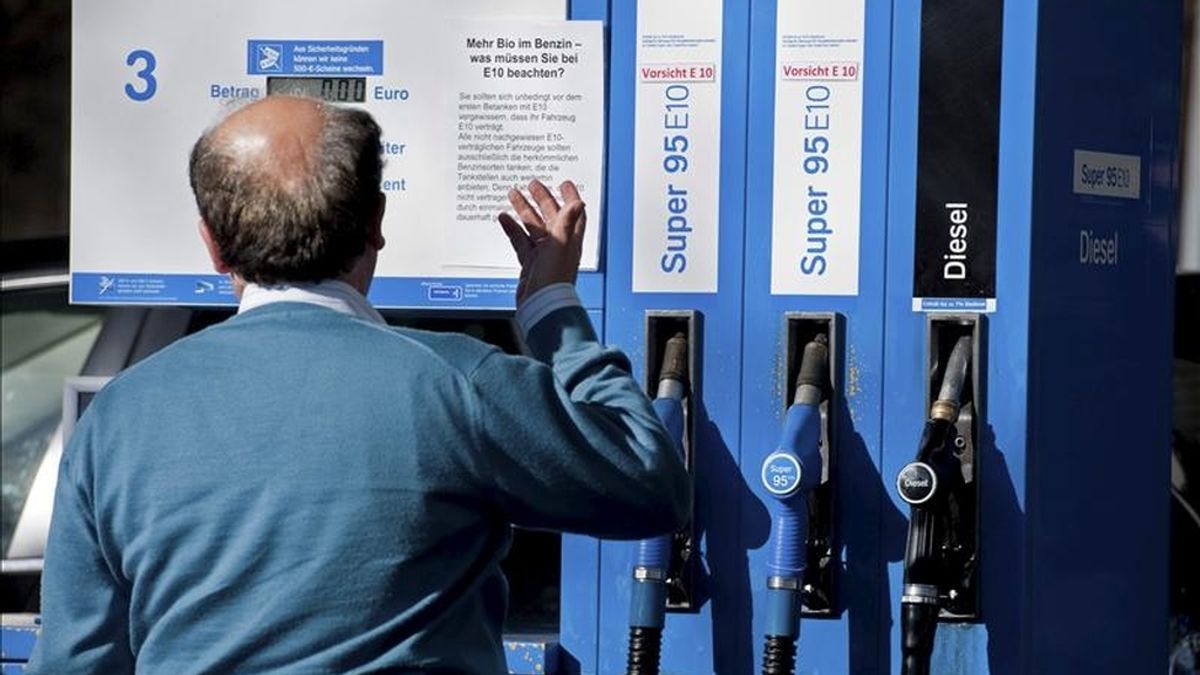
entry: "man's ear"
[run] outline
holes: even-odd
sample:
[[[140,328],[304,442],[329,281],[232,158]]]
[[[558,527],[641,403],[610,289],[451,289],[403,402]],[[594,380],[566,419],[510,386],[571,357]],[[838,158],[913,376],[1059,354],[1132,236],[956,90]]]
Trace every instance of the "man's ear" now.
[[[202,219],[198,224],[199,232],[207,250],[215,272],[222,274],[228,274],[232,271],[224,261],[214,237],[210,229]]]
[[[368,244],[377,250],[382,249],[386,243],[385,239],[382,232],[382,223],[386,206],[386,195],[380,191],[377,209],[372,221],[368,237]]]

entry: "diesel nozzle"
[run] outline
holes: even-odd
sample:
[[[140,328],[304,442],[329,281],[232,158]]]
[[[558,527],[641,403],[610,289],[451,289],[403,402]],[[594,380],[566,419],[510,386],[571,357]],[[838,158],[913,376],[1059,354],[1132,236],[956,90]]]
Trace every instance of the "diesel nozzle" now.
[[[942,371],[942,377],[936,399],[932,402],[914,461],[903,467],[897,476],[896,485],[900,497],[912,508],[907,540],[901,604],[903,675],[928,675],[938,618],[942,605],[942,594],[950,579],[943,543],[954,528],[949,501],[962,487],[964,482],[960,460],[955,450],[963,391],[971,364],[972,338],[966,335],[958,337]]]
[[[658,675],[660,667],[662,632],[665,622],[673,534],[666,534],[639,541],[633,571],[627,668],[627,675]],[[662,359],[653,407],[675,444],[677,450],[681,451],[685,424],[684,403],[688,387],[688,340],[681,332],[667,340]]]
[[[818,334],[805,345],[792,402],[786,413],[784,427],[777,449],[764,459],[761,476],[764,486],[775,499],[772,509],[771,557],[768,563],[765,640],[762,675],[789,675],[795,671],[796,650],[803,599],[803,585],[807,559],[808,519],[808,495],[820,482],[822,473],[820,405],[827,395],[829,374],[829,344],[826,334]]]

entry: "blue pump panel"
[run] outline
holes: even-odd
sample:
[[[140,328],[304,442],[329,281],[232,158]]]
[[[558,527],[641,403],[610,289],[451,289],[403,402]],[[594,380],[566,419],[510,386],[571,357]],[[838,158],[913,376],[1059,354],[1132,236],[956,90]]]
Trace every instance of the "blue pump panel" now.
[[[12,662],[23,663],[30,659],[40,631],[40,618],[35,615],[23,614],[5,615],[4,623],[0,625],[0,662],[8,663]]]
[[[22,675],[31,656],[40,632],[40,617],[33,614],[5,614],[0,625],[0,675]]]
[[[503,645],[509,675],[554,675],[559,672],[559,647],[556,639],[551,636],[507,636]]]
[[[1037,2],[1004,2],[1000,77],[995,300],[982,347],[977,458],[980,481],[980,610],[978,622],[939,625],[931,667],[933,673],[1156,672],[1165,660],[1170,361],[1170,320],[1173,277],[1172,218],[1176,206],[1180,3]],[[912,459],[926,411],[926,315],[912,310],[915,215],[918,184],[918,112],[927,89],[919,59],[923,42],[921,2],[897,0],[895,9],[887,253],[886,388],[883,434],[883,475],[890,478]],[[882,633],[891,673],[899,670],[901,561],[888,554],[890,621]],[[903,523],[885,519],[881,530],[887,552],[905,538]],[[893,490],[885,508],[908,512]]]
[[[559,672],[560,659],[559,646],[556,637],[547,635],[512,635],[505,638],[504,649],[508,670],[511,675],[554,675]],[[30,659],[40,632],[40,617],[33,615],[6,615],[4,624],[0,624],[0,674],[7,675],[24,673],[26,664]]]
[[[691,385],[690,429],[694,429],[695,529],[700,560],[693,607],[667,613],[663,636],[663,673],[739,672],[746,659],[748,631],[744,554],[740,553],[737,508],[744,487],[729,478],[738,475],[737,441],[741,345],[741,281],[745,144],[745,62],[749,2],[725,2],[720,17],[721,55],[709,65],[720,69],[719,96],[700,103],[711,84],[687,83],[694,103],[685,129],[664,129],[655,134],[638,136],[636,100],[638,94],[638,2],[613,3],[610,27],[608,173],[605,246],[606,250],[605,341],[622,347],[631,359],[638,381],[650,382],[646,369],[653,347],[647,348],[647,312],[681,310],[695,313],[694,371],[700,374]],[[663,149],[664,135],[687,134],[687,141],[675,141],[677,149],[688,143],[688,174],[652,174],[645,180],[666,180],[677,191],[688,189],[690,196],[720,188],[720,209],[707,220],[720,229],[715,245],[715,289],[691,292],[635,292],[635,159],[638,150]],[[589,654],[581,642],[569,646],[585,673],[625,673],[635,542],[604,542],[599,551],[600,574],[595,584],[563,592],[599,599],[597,632]],[[664,193],[663,227],[693,227],[669,219],[697,202],[671,202]],[[690,264],[699,265],[700,232],[692,231],[687,250]],[[688,180],[706,172],[719,182],[712,189]],[[698,153],[701,146],[720,149],[719,166]],[[715,112],[720,116],[719,132],[708,133],[700,125],[710,123]],[[563,620],[583,624],[587,619],[569,616],[565,598]],[[680,128],[685,123],[676,117],[665,123]],[[665,246],[675,246],[679,239],[664,238]],[[668,95],[682,96],[680,88]]]
[[[880,419],[883,403],[883,247],[885,228],[891,5],[887,2],[866,1],[862,29],[861,175],[858,180],[859,246],[853,257],[857,265],[856,294],[846,295],[772,293],[772,223],[775,218],[803,228],[809,216],[804,185],[782,186],[796,198],[793,212],[773,213],[774,153],[780,121],[776,116],[776,77],[779,5],[769,0],[753,2],[751,21],[748,147],[756,149],[748,159],[742,382],[741,442],[743,498],[741,528],[750,600],[749,631],[743,623],[737,630],[749,644],[740,666],[727,672],[760,672],[767,607],[770,522],[768,506],[774,499],[762,484],[762,462],[777,446],[789,403],[787,314],[797,312],[838,313],[843,337],[830,366],[835,389],[832,404],[837,422],[834,475],[838,540],[835,545],[834,609],[830,617],[801,619],[797,673],[862,673],[878,671],[883,617],[890,591],[883,582],[884,556],[878,538],[883,486],[879,467]],[[783,124],[804,125],[802,108],[783,118]],[[899,513],[889,507],[886,516],[897,521]]]
[[[599,611],[599,577],[600,545],[596,539],[579,535],[563,534],[561,540],[559,655],[561,673],[596,673],[597,641]],[[605,22],[606,32],[611,36],[611,23],[608,4],[605,0],[569,0],[568,18],[579,20],[600,20]],[[596,286],[599,296],[599,302],[585,302],[594,327],[600,336],[606,336],[607,320],[603,311],[604,275],[599,274]],[[601,243],[601,271],[606,269],[606,245]],[[611,180],[609,171],[605,177],[607,195]],[[611,68],[605,78],[611,79]],[[611,114],[605,124],[611,125]],[[611,52],[611,37],[608,48]],[[606,82],[606,89],[612,88]]]

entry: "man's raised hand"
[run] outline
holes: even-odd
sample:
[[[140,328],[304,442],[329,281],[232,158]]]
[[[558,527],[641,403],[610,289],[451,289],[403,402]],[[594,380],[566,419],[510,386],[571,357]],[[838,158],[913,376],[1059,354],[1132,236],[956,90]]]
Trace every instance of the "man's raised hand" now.
[[[535,179],[529,183],[529,192],[536,204],[531,203],[519,189],[509,190],[508,198],[520,221],[508,213],[500,213],[499,221],[517,256],[522,269],[516,295],[517,306],[533,293],[551,284],[563,282],[574,284],[580,262],[586,222],[585,206],[574,183],[565,180],[560,186],[560,192],[565,202],[561,206],[545,185]]]

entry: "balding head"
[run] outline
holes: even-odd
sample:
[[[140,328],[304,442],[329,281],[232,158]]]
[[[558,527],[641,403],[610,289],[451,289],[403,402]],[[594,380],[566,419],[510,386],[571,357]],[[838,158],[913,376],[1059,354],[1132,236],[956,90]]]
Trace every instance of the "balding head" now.
[[[191,183],[201,215],[224,265],[246,281],[268,284],[290,281],[318,281],[346,275],[365,251],[378,224],[382,165],[379,127],[365,111],[336,107],[312,99],[274,96],[241,108],[202,136],[193,149],[190,165]]]
[[[263,177],[278,181],[283,186],[303,184],[312,173],[313,160],[325,122],[322,104],[316,100],[294,97],[280,96],[269,98],[241,109],[231,115],[214,129],[212,142],[237,165],[260,173]]]

